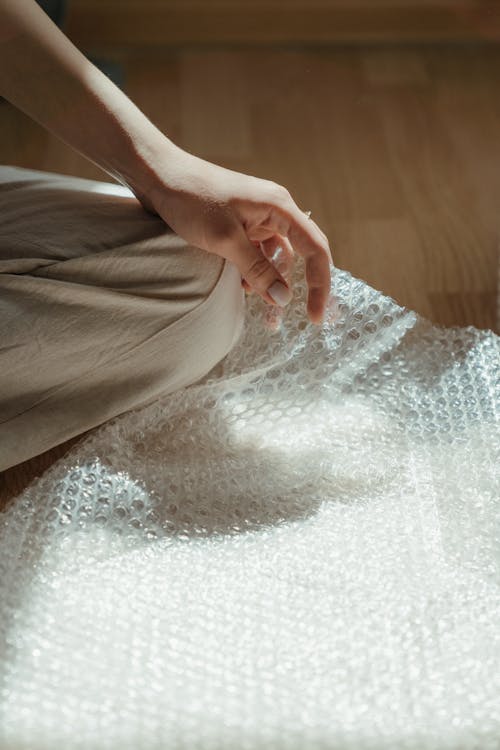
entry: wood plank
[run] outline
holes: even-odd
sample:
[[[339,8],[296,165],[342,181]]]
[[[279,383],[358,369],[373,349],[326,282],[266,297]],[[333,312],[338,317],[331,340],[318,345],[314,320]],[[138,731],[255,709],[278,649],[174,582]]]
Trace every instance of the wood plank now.
[[[219,162],[235,157],[245,159],[252,154],[252,137],[250,129],[249,102],[240,56],[236,56],[231,51],[223,50],[192,51],[184,49],[179,56],[181,141],[179,145],[207,159]],[[200,118],[200,112],[205,113]]]
[[[427,318],[431,318],[433,309],[425,292],[426,284],[426,258],[415,224],[408,218],[387,219],[381,218],[338,224],[335,231],[339,249],[337,253],[341,265],[347,268],[355,276],[363,279],[376,289],[381,289],[398,303],[415,311]]]
[[[446,327],[455,326],[467,326],[472,318],[475,322],[475,326],[482,329],[499,330],[499,321],[496,316],[497,312],[496,293],[492,292],[432,294],[428,295],[432,321]]]
[[[247,52],[247,73],[243,83],[251,102],[251,125],[255,143],[252,173],[287,186],[298,206],[313,211],[315,220],[327,230],[332,218],[332,203],[327,185],[334,191],[338,181],[332,187],[329,169],[324,168],[331,164],[334,157],[334,146],[328,136],[329,126],[320,103],[321,91],[330,86],[337,88],[340,96],[341,89],[355,91],[352,87],[354,75],[351,66],[346,67],[345,62],[337,59],[331,64],[329,56],[322,59],[308,52],[291,50],[281,51],[267,49],[257,53]],[[344,202],[346,192],[342,189],[335,193],[335,205]],[[333,72],[334,79],[328,79]]]
[[[120,61],[125,73],[125,92],[146,115],[156,125],[175,142],[180,144],[182,136],[181,115],[180,78],[180,62],[179,55],[163,52],[160,58],[155,60],[154,56],[137,52],[123,56]]]
[[[7,101],[0,99],[0,164],[8,164],[28,168],[34,164],[41,165],[49,137],[46,131],[23,113],[10,105]]]
[[[421,53],[408,49],[401,55],[398,50],[385,47],[379,48],[369,50],[361,55],[362,66],[365,80],[370,88],[393,86],[413,87],[418,86],[429,86],[432,82]]]
[[[376,2],[354,2],[350,0],[311,1],[307,0],[263,2],[204,0],[173,0],[159,2],[155,0],[75,0],[71,3],[67,27],[68,34],[78,45],[94,50],[111,46],[123,46],[214,43],[310,43],[386,41],[463,41],[500,39],[500,8],[496,0],[437,0],[433,2],[418,0],[380,0]]]
[[[491,271],[488,258],[484,255],[485,244],[483,227],[475,211],[473,198],[474,190],[463,170],[459,153],[450,140],[447,132],[440,127],[433,100],[409,91],[386,92],[378,97],[380,117],[385,129],[392,166],[398,177],[408,212],[417,226],[421,242],[427,257],[427,290],[434,292],[481,291],[491,285]]]
[[[500,80],[500,55],[471,49],[459,58],[444,54],[438,60],[435,51],[425,53],[434,70],[435,102],[436,117],[458,155],[460,167],[466,181],[471,186],[470,203],[467,216],[481,228],[482,244],[481,259],[477,258],[477,262],[484,270],[484,287],[494,292],[496,285],[497,252],[500,245],[500,137],[500,97],[492,92],[493,81]],[[479,282],[478,289],[483,288],[483,282]]]

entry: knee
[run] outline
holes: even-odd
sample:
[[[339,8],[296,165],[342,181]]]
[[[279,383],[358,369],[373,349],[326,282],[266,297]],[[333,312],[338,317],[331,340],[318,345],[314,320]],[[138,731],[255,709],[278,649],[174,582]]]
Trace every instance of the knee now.
[[[200,285],[201,301],[188,315],[191,333],[191,348],[195,348],[192,375],[191,382],[194,382],[208,372],[225,357],[237,342],[243,330],[245,306],[245,295],[241,283],[241,276],[236,266],[229,261],[213,254],[205,253],[201,266],[197,266],[197,280]],[[203,342],[200,347],[200,336]]]

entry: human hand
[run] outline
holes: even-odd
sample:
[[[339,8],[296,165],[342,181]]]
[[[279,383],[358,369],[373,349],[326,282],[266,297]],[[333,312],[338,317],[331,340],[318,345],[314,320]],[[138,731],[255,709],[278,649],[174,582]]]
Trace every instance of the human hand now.
[[[133,191],[146,208],[159,214],[172,229],[191,244],[229,259],[238,267],[246,290],[255,290],[267,303],[286,304],[293,295],[285,276],[270,260],[278,245],[283,248],[285,261],[291,262],[295,252],[304,257],[308,295],[307,308],[310,319],[316,324],[322,321],[330,289],[330,252],[326,236],[297,206],[286,189],[272,182],[228,170],[187,153],[174,144],[103,74],[94,67],[49,20],[34,0],[0,0],[0,93]],[[43,69],[42,79],[33,73]]]
[[[228,259],[236,265],[242,275],[242,282],[247,290],[257,292],[266,302],[282,306],[288,303],[292,296],[286,272],[292,264],[294,252],[304,257],[308,292],[307,309],[310,320],[317,324],[322,322],[330,290],[330,272],[331,256],[327,238],[319,228],[295,203],[286,189],[270,181],[242,174],[213,164],[174,147],[165,156],[165,178],[159,168],[155,167],[156,179],[146,194],[135,192],[145,207],[158,213],[173,230],[191,244]],[[270,259],[280,246],[281,265],[274,266]]]

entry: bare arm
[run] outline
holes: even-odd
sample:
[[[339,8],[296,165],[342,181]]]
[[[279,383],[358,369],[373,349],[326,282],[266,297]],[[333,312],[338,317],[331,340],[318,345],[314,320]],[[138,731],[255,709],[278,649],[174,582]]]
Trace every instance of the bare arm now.
[[[268,302],[286,304],[293,294],[285,279],[266,257],[280,244],[292,255],[294,250],[305,257],[308,288],[308,312],[312,322],[321,323],[330,289],[330,252],[327,237],[297,206],[286,189],[272,182],[232,171],[205,161],[180,149],[153,125],[141,111],[65,37],[33,0],[0,0],[0,94],[132,190],[145,207],[156,212],[182,237],[192,244],[231,260],[238,268],[247,288],[254,290]]]
[[[166,153],[173,145],[114,84],[83,55],[51,21],[33,0],[0,0],[0,94],[106,171],[138,192],[147,192],[153,177],[149,168],[155,147]]]

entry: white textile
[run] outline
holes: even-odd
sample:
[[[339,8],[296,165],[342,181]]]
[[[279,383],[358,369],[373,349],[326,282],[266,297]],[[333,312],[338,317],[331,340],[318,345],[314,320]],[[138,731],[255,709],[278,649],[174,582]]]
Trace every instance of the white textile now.
[[[500,749],[500,653],[499,340],[490,331],[436,328],[343,272],[336,272],[332,288],[340,303],[340,319],[317,328],[305,323],[303,284],[276,332],[261,326],[261,300],[249,298],[244,333],[233,350],[202,382],[113,421],[93,433],[7,508],[2,524],[1,629],[5,649],[1,669],[0,747],[4,750],[494,750]]]

